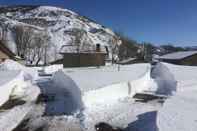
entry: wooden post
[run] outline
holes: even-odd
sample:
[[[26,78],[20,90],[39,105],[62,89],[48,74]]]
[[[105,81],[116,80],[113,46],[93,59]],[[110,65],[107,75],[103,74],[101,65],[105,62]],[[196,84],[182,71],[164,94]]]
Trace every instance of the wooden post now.
[[[132,87],[130,82],[128,82],[128,95],[132,94],[131,93]]]

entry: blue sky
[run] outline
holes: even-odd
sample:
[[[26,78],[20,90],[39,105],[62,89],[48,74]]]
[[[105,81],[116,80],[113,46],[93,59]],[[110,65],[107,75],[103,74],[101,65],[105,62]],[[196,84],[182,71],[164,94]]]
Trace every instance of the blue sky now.
[[[140,42],[151,42],[158,45],[163,44],[171,43],[172,44],[186,46],[192,45],[197,45],[197,0],[0,0],[0,5],[10,5],[25,4],[48,5],[59,6],[65,8],[70,9],[97,21],[99,23],[118,31],[122,32],[132,38]]]

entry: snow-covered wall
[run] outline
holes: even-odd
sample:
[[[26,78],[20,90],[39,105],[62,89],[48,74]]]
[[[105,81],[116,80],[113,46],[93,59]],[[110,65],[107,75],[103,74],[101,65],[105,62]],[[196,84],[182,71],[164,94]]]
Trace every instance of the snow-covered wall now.
[[[76,68],[65,68],[64,70],[65,74],[72,78],[80,88],[82,92],[85,92],[98,89],[104,87],[114,84],[126,82],[135,80],[141,78],[145,73],[150,66],[149,64],[141,63],[142,64],[123,65],[120,66],[120,70],[118,72],[118,67],[117,65],[113,65],[105,66],[98,68],[94,67]]]
[[[89,91],[84,93],[83,97],[83,101],[85,105],[86,106],[90,106],[95,103],[112,103],[112,102],[125,97],[130,95],[131,86],[130,88],[129,83],[123,82],[125,83],[120,83],[111,85],[95,90]]]
[[[137,92],[141,92],[146,90],[147,89],[150,82],[150,69],[148,65],[147,68],[143,76],[140,78],[136,80],[124,82],[113,84],[103,87],[102,88],[90,91],[84,93],[83,98],[83,99],[85,106],[90,106],[95,103],[111,103],[123,98],[128,97],[133,97]]]
[[[100,89],[89,91],[84,93],[83,97],[83,101],[86,107],[87,106],[91,106],[91,104],[96,103],[110,103],[114,101],[116,101],[122,98],[128,97],[132,97],[137,93],[152,93],[160,95],[172,95],[172,93],[176,91],[176,81],[173,76],[173,75],[168,69],[168,68],[161,63],[158,63],[155,67],[149,68],[147,68],[147,70],[145,74],[140,78],[136,80],[114,84],[100,88]]]
[[[61,88],[63,90],[61,91],[68,92],[69,96],[70,94],[72,98],[74,103],[71,103],[74,105],[72,106],[76,108],[74,109],[73,110],[73,114],[76,111],[81,110],[83,108],[82,97],[81,90],[79,88],[72,79],[65,74],[62,70],[60,70],[58,71],[53,74],[53,78],[52,79],[54,83],[57,87],[57,88]]]

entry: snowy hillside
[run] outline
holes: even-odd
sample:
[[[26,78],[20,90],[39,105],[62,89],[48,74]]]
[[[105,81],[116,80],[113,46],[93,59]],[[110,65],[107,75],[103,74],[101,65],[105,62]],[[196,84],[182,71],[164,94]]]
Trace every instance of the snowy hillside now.
[[[19,49],[17,51],[17,35],[22,34],[22,33],[17,32],[16,28],[22,27],[23,32],[28,31],[33,35],[38,34],[38,36],[42,36],[38,33],[43,32],[51,39],[47,43],[47,53],[48,61],[52,61],[62,58],[58,53],[63,45],[74,44],[73,40],[74,40],[80,30],[82,39],[83,46],[87,47],[93,45],[99,44],[105,46],[112,47],[114,43],[115,45],[120,43],[117,36],[109,29],[103,26],[98,24],[91,20],[87,18],[69,10],[55,7],[45,6],[14,6],[10,7],[0,7],[0,34],[1,38],[8,47],[13,51],[17,53]],[[22,52],[28,60],[35,62],[38,56],[34,56],[36,58],[33,58],[32,49],[28,53]]]

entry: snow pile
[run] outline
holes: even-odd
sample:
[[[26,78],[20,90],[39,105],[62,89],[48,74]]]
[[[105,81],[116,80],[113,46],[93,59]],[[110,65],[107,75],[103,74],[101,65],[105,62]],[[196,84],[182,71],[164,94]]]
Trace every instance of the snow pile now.
[[[74,68],[64,69],[66,75],[67,75],[73,79],[77,84],[83,93],[84,92],[94,90],[94,91],[88,94],[86,92],[87,96],[87,98],[91,94],[95,94],[96,95],[101,93],[102,92],[110,92],[110,87],[113,92],[124,92],[122,96],[128,96],[129,89],[130,91],[131,89],[129,97],[130,96],[131,97],[137,93],[149,91],[150,92],[165,95],[170,95],[173,93],[172,92],[176,91],[176,81],[170,70],[166,67],[166,65],[162,63],[158,63],[156,66],[151,68],[149,64],[137,64],[122,66],[120,66],[120,71],[118,71],[118,67],[116,66],[110,66],[98,68],[80,68],[72,69]],[[119,96],[109,98],[111,96],[105,96],[110,99],[116,98]],[[97,90],[95,89],[100,89],[98,88],[102,88],[104,89]]]
[[[150,68],[147,68],[147,70],[145,74],[140,78],[136,80],[132,81],[130,81],[132,89],[131,95],[133,96],[137,93],[141,93],[146,91],[150,91],[151,89],[151,88],[155,87],[156,88],[157,86],[153,79],[151,79],[150,75],[151,73]]]
[[[170,71],[168,68],[168,67],[161,63],[158,63],[151,71],[151,77],[156,83],[158,87],[156,93],[166,95],[172,95],[173,92],[176,92],[177,85],[177,81],[175,80],[174,76]]]
[[[155,93],[161,95],[172,95],[172,93],[176,91],[177,83],[173,75],[165,65],[161,63],[158,63],[158,64],[154,66],[150,69],[148,69],[147,73],[141,78],[137,80],[133,81],[131,81],[132,91],[133,94],[143,92]]]
[[[22,65],[15,61],[7,59],[6,61],[1,64],[0,65],[0,70],[6,70],[10,71],[19,70],[24,72],[24,79],[27,80],[33,80],[37,79],[38,75],[37,71],[31,68],[26,67]]]
[[[12,109],[12,110],[1,113],[0,114],[0,129],[3,131],[12,131],[23,119],[32,108],[33,110],[33,105],[31,104],[27,104],[23,106],[14,107],[14,109]]]
[[[12,105],[15,107],[6,108],[5,111],[1,109],[0,116],[0,129],[6,131],[10,131],[14,129],[23,119],[28,112],[32,109],[34,105],[31,103],[36,100],[37,97],[41,90],[37,87],[32,85],[31,81],[26,81],[29,80],[34,80],[37,73],[36,71],[30,68],[28,68],[14,61],[10,60],[6,60],[5,62],[0,65],[0,106],[9,101],[14,100],[24,101],[26,102],[21,105]]]
[[[25,81],[24,83],[23,72],[21,71],[0,71],[0,79],[1,77],[0,84],[0,91],[1,89],[0,98],[0,106],[6,102],[8,99],[9,101],[10,96],[14,96],[17,97],[21,96],[21,94],[25,92],[23,92],[24,90],[22,89],[26,87]]]
[[[35,86],[31,86],[33,85],[30,83],[26,83],[27,88],[25,90],[23,93],[23,96],[20,96],[20,99],[24,101],[25,101],[25,103],[21,105],[17,105],[12,108],[5,111],[0,112],[0,129],[6,131],[10,131],[14,129],[24,118],[27,114],[28,113],[33,109],[34,109],[34,104],[32,104],[37,98],[37,97],[40,92],[39,88]],[[21,84],[18,86],[22,86]],[[7,86],[6,88],[8,88]]]
[[[143,64],[122,65],[120,65],[120,69],[118,72],[118,67],[117,65],[103,66],[99,68],[94,67],[76,68],[65,68],[64,70],[65,74],[72,78],[76,83],[83,93],[84,92],[85,92],[98,89],[101,88],[106,87],[110,85],[121,83],[123,83],[127,84],[128,81],[132,81],[138,79],[142,77],[150,66],[151,65],[147,64],[141,63]]]
[[[83,122],[82,122],[86,131],[93,131],[94,129],[94,125],[98,124],[100,122],[104,122],[109,124],[113,126],[114,127],[119,127],[126,130],[131,131],[129,130],[133,131],[135,129],[137,131],[156,131],[156,111],[160,108],[160,105],[153,104],[153,105],[149,104],[139,103],[134,102],[132,98],[126,97],[123,98],[110,101],[108,101],[101,103],[100,104],[97,100],[95,103],[90,103],[93,105],[87,105],[86,103],[86,108],[85,108],[83,113],[84,117]],[[111,92],[107,94],[108,96],[113,94],[113,90]],[[102,99],[102,96],[99,96],[98,99]],[[155,112],[153,115],[152,112]],[[91,97],[90,100],[91,102]]]
[[[165,63],[165,64],[173,74],[177,80],[178,81],[177,88],[177,93],[172,97],[165,102],[163,107],[158,113],[157,123],[159,128],[159,131],[170,131],[168,130],[175,131],[196,131],[197,127],[197,121],[196,123],[197,118],[195,114],[196,114],[197,104],[197,76],[197,67],[187,66],[181,66],[169,64]]]
[[[84,113],[86,117],[84,122],[87,128],[90,126],[91,128],[91,123],[95,123],[101,121],[103,121],[111,124],[115,126],[117,126],[118,121],[119,121],[118,117],[122,118],[126,114],[123,114],[129,110],[125,111],[121,110],[118,104],[125,105],[120,103],[124,102],[123,103],[130,101],[130,105],[133,101],[132,97],[137,93],[150,93],[158,95],[172,95],[172,92],[176,91],[176,82],[172,75],[166,66],[165,66],[161,63],[157,63],[159,64],[152,68],[147,67],[145,74],[140,78],[136,80],[109,85],[98,89],[85,92],[84,91],[83,99],[82,97],[85,107],[85,111]],[[126,123],[127,124],[128,124],[126,120],[124,119],[125,121],[118,124],[119,126],[124,127]],[[121,115],[117,116],[116,112],[122,112]],[[115,111],[111,115],[109,110],[113,110]],[[93,115],[100,114],[98,113],[102,114],[94,118]],[[115,110],[116,106],[120,111]],[[132,115],[132,111],[129,111],[129,114],[131,113]],[[135,107],[131,108],[135,110]],[[135,118],[134,115],[133,118]],[[116,123],[116,125],[113,124]]]
[[[130,95],[131,88],[128,83],[124,82],[126,83],[120,83],[111,85],[95,90],[89,91],[84,93],[83,97],[83,101],[86,107],[90,107],[92,105],[96,103],[97,104],[104,104],[116,102],[118,100],[122,98],[124,98]]]
[[[150,93],[162,95],[171,95],[176,89],[176,82],[172,74],[166,66],[159,62],[156,66],[151,68],[148,66],[142,70],[146,71],[139,79],[115,84],[108,85],[98,89],[85,92],[84,91],[83,100],[85,106],[83,123],[86,130],[91,131],[94,129],[94,125],[100,122],[105,122],[115,127],[127,128],[133,130],[134,127],[137,130],[156,130],[157,126],[156,123],[157,113],[156,113],[160,106],[144,104],[135,103],[132,98],[136,93]]]
[[[157,124],[158,122],[159,131],[196,131],[197,129],[197,124],[196,122],[197,118],[196,114],[197,104],[197,99],[196,92],[197,94],[196,86],[193,86],[193,89],[189,91],[186,91],[179,93],[171,98],[172,99],[167,100],[161,110],[159,110],[158,115]],[[196,90],[193,90],[194,89]]]
[[[162,63],[166,66],[167,66],[170,71],[171,72],[172,72],[175,78],[179,83],[178,84],[182,82],[189,81],[195,81],[197,77],[197,72],[196,74],[197,68],[196,66],[184,66],[182,65],[180,66],[167,63]]]
[[[53,74],[53,78],[52,79],[54,83],[57,87],[58,88],[63,90],[61,91],[67,92],[67,94],[71,95],[71,96],[73,100],[72,107],[74,107],[73,109],[73,113],[82,109],[83,108],[82,97],[81,90],[79,88],[72,79],[65,74],[62,70],[61,70],[57,71],[57,72]]]

